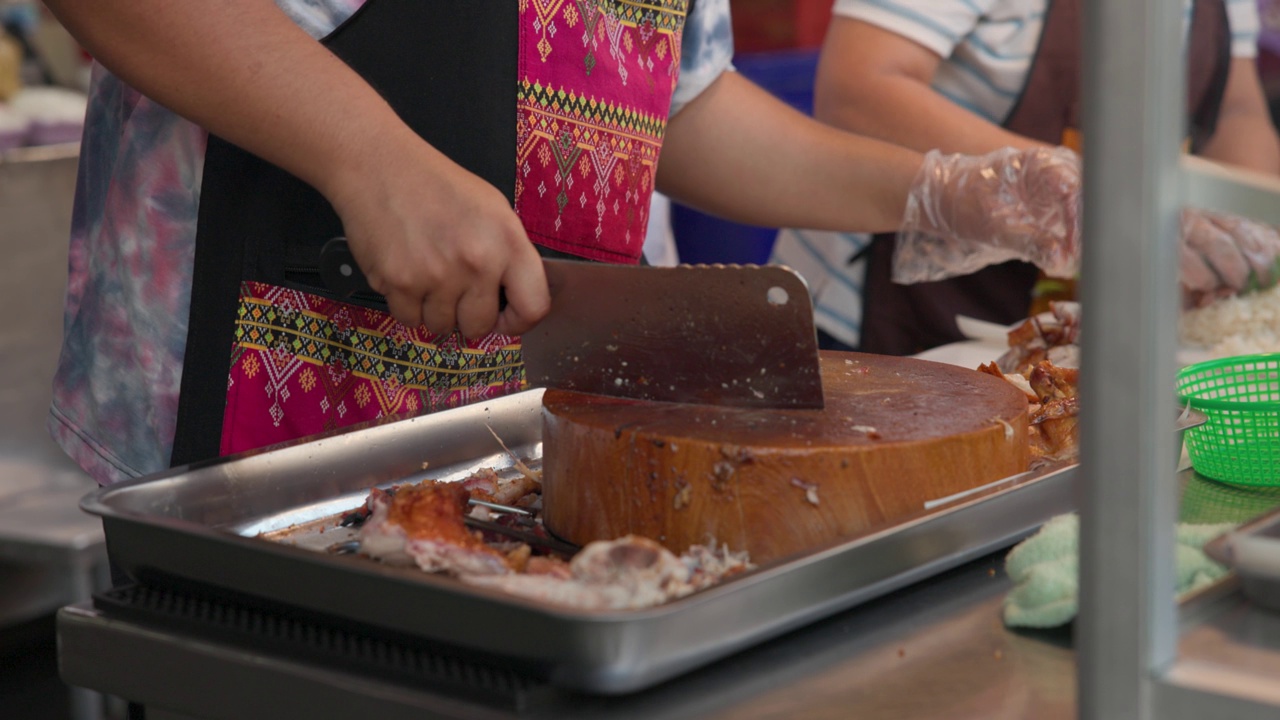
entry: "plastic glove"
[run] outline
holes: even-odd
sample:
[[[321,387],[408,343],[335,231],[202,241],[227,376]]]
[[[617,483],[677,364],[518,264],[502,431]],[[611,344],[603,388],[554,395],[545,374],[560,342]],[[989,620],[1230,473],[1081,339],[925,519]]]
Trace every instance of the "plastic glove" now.
[[[1068,149],[1039,147],[1026,150],[1006,148],[982,156],[944,155],[937,151],[927,153],[909,195],[903,224],[898,236],[894,257],[894,281],[900,283],[928,282],[971,273],[987,266],[1015,259],[1032,262],[1052,277],[1073,277],[1079,268],[1081,167],[1079,155]]]
[[[1280,279],[1280,269],[1277,264],[1280,253],[1280,234],[1272,226],[1237,217],[1190,209],[1182,213],[1182,242],[1180,246],[1180,282],[1184,307],[1202,307],[1220,298],[1274,286]]]

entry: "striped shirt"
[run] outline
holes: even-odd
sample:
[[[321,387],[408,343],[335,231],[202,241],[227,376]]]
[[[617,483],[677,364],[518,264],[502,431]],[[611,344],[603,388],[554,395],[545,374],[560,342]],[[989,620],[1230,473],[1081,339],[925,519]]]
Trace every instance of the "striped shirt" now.
[[[832,13],[883,28],[915,42],[943,58],[933,81],[933,89],[957,104],[997,124],[1003,123],[1022,91],[1039,41],[1048,4],[1048,0],[835,0]],[[1257,52],[1257,40],[1260,27],[1257,0],[1225,0],[1232,37],[1232,55],[1238,57],[1255,57]],[[1184,29],[1191,19],[1191,0],[1184,0]]]
[[[942,58],[932,83],[934,91],[995,124],[1003,123],[1016,102],[1027,79],[1043,27],[1048,0],[834,0],[833,14],[854,19],[889,30],[934,52]],[[811,287],[817,326],[845,344],[856,347],[860,338],[865,263],[849,263],[850,259],[870,241],[867,235],[813,231],[783,230],[778,237],[770,262],[788,265],[802,274]],[[1232,56],[1247,58],[1256,57],[1260,24],[1257,0],[1224,0],[1232,37]],[[1191,19],[1191,1],[1184,0],[1184,29]]]

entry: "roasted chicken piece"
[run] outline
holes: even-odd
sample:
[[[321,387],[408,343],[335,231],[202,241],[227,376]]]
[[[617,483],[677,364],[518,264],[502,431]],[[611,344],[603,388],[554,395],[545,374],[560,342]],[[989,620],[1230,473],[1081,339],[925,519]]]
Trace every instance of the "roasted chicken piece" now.
[[[1050,302],[1050,310],[1031,317],[1008,332],[1009,349],[995,362],[1004,373],[1015,373],[1028,377],[1032,368],[1040,362],[1047,360],[1060,367],[1078,367],[1078,341],[1080,329],[1080,310],[1077,302]]]
[[[1072,462],[1078,455],[1078,369],[1058,367],[1047,360],[1042,360],[1030,369],[1029,378],[1016,373],[1005,374],[993,363],[982,364],[977,370],[1006,380],[1027,394],[1029,405],[1029,440],[1033,467],[1050,462]]]
[[[483,493],[496,486],[498,479],[492,471],[480,471],[458,484],[432,481],[371,490],[363,510],[347,514],[352,524],[360,522],[359,553],[395,565],[416,565],[425,571],[449,573],[471,584],[499,589],[534,599],[580,608],[615,609],[648,607],[694,592],[751,567],[745,554],[697,546],[678,557],[652,540],[636,536],[589,544],[567,562],[557,557],[534,555],[528,544],[499,539],[486,543],[484,534],[468,529],[464,519],[473,487]],[[522,528],[525,532],[546,533],[540,524]],[[513,493],[524,485],[511,486]]]
[[[521,474],[513,478],[502,478],[491,468],[482,468],[461,481],[461,485],[469,492],[472,499],[506,505],[515,505],[528,494],[540,492],[541,484],[531,476]]]
[[[652,540],[637,536],[627,536],[616,540],[591,542],[568,563],[568,577],[527,574],[517,575],[462,577],[467,583],[498,589],[532,599],[584,609],[633,609],[653,606],[691,593],[749,568],[745,555],[699,546],[678,557]]]
[[[1040,407],[1033,412],[1030,419],[1032,426],[1038,428],[1041,455],[1054,460],[1074,460],[1078,455],[1078,369],[1058,367],[1047,361],[1041,361],[1031,372],[1029,383],[1040,400]]]
[[[444,483],[427,480],[415,485],[398,486],[393,494],[374,488],[366,502],[371,514],[359,531],[360,553],[389,563],[403,565],[415,564],[424,570],[458,575],[479,574],[491,575],[510,573],[512,568],[506,556],[483,542],[480,535],[467,528],[463,518],[468,509],[469,491],[457,483]]]

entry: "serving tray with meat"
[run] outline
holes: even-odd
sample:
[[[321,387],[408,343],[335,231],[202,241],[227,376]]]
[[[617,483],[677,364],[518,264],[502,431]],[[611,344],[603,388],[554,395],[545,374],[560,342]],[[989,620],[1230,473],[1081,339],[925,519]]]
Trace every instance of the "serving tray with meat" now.
[[[953,497],[923,498],[914,511],[894,515],[862,530],[760,562],[751,570],[735,564],[735,548],[709,542],[701,555],[682,559],[688,548],[663,548],[644,540],[611,534],[594,552],[589,538],[575,541],[585,548],[564,566],[551,555],[506,540],[452,524],[452,540],[477,553],[445,572],[424,572],[421,563],[455,563],[451,548],[431,547],[431,534],[414,536],[413,507],[396,510],[381,493],[398,486],[395,496],[427,503],[418,512],[447,507],[450,518],[474,511],[468,500],[489,493],[503,504],[537,509],[536,498],[528,498],[525,472],[543,468],[544,392],[531,391],[413,419],[371,425],[316,440],[184,468],[96,491],[81,506],[101,517],[116,561],[140,584],[173,586],[290,608],[353,626],[461,649],[538,674],[558,685],[591,692],[620,693],[637,690],[1010,544],[1073,505],[1073,468],[1043,470],[973,488]],[[787,486],[816,517],[834,506],[832,487]],[[334,547],[360,538],[363,531],[384,559],[333,551]],[[362,528],[341,523],[342,518],[361,506],[371,511]]]

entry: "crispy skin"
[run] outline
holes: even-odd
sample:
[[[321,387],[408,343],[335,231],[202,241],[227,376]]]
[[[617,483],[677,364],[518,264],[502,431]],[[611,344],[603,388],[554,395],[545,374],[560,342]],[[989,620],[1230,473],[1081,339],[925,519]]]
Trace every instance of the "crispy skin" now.
[[[410,539],[430,539],[470,548],[488,548],[464,525],[463,516],[466,512],[469,494],[465,489],[455,483],[424,482],[417,485],[399,487],[388,511],[388,521],[402,528]]]
[[[1038,430],[1036,451],[1044,457],[1059,460],[1074,460],[1078,454],[1078,414],[1079,410],[1078,385],[1079,369],[1057,367],[1044,360],[1032,369],[1029,381],[1040,401],[1040,407],[1032,412],[1030,421]]]
[[[607,542],[591,543],[568,562],[556,557],[533,555],[529,544],[500,542],[497,547],[486,543],[482,533],[471,531],[464,523],[470,493],[462,483],[444,483],[427,480],[415,485],[396,486],[389,492],[374,488],[365,502],[369,517],[360,528],[361,553],[394,565],[415,566],[429,572],[447,573],[472,584],[499,589],[543,601],[575,607],[601,609],[644,608],[694,592],[752,567],[744,554],[696,546],[679,558],[650,539],[630,536]],[[487,474],[477,473],[480,482],[491,479]]]
[[[361,553],[394,564],[415,564],[426,571],[459,574],[505,574],[511,572],[511,561],[522,562],[518,555],[508,556],[484,543],[478,533],[473,533],[464,523],[464,514],[467,509],[468,491],[457,484],[426,481],[419,484],[396,487],[393,495],[372,492],[368,501],[373,513],[360,529]]]
[[[995,362],[1005,373],[1016,373],[1028,376],[1033,367],[1048,358],[1050,349],[1076,344],[1080,330],[1080,316],[1078,304],[1073,302],[1052,302],[1050,310],[1031,317],[1009,331],[1008,336],[1009,349]]]
[[[1041,360],[1030,368],[1027,381],[1032,393],[1028,396],[1030,425],[1028,436],[1033,465],[1049,461],[1072,461],[1078,456],[1078,369],[1058,367],[1047,360]],[[1015,379],[1022,380],[1016,374],[1006,376],[994,362],[978,366],[978,371],[1001,378],[1026,391]]]
[[[1031,391],[1029,398],[1031,427],[1029,433],[1033,462],[1074,460],[1078,453],[1078,396],[1078,368],[1059,366],[1055,362],[1077,364],[1077,343],[1080,331],[1080,306],[1073,302],[1050,302],[1050,310],[1031,317],[1008,332],[1009,349],[996,362],[979,366],[979,371],[1014,381],[1007,373],[1024,376]]]
[[[1079,370],[1075,368],[1063,368],[1055,366],[1047,361],[1042,361],[1033,368],[1028,380],[1033,390],[1042,403],[1050,401],[1076,397],[1078,393],[1078,382]]]

